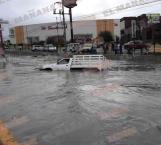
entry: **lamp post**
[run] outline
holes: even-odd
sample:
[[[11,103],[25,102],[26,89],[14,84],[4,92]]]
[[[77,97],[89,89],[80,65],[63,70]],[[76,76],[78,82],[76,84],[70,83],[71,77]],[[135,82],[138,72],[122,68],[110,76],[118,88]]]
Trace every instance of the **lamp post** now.
[[[65,16],[64,9],[63,0],[62,1],[62,9],[63,21],[64,34],[64,39],[66,45],[66,29]]]
[[[66,29],[65,16],[64,9],[63,0],[60,1],[62,2],[59,1],[54,3],[54,10],[53,14],[57,14],[62,15],[63,19],[63,31],[64,41],[66,45]],[[56,4],[57,5],[59,5],[59,11],[57,12]]]
[[[72,8],[69,8],[70,21],[70,25],[71,37],[71,41],[73,44],[74,41],[73,28],[72,15]]]
[[[0,24],[0,47],[3,47],[3,42],[2,31],[1,22]]]
[[[73,27],[72,16],[72,8],[73,8],[78,5],[76,3],[77,0],[62,0],[63,4],[63,6],[64,6],[68,8],[69,8],[70,24],[71,38],[71,43],[75,42],[74,41]]]

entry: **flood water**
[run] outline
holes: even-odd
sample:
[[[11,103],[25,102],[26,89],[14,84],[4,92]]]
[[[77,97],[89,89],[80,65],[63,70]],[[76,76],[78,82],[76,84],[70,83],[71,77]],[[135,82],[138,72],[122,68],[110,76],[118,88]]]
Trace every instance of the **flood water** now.
[[[9,62],[6,67],[0,69],[0,121],[3,121],[10,130],[19,143],[23,145],[116,145],[161,145],[161,58],[156,60],[155,57],[148,61],[143,59],[133,60],[110,60],[110,67],[107,71],[101,72],[93,70],[71,71],[63,71],[43,72],[36,69],[39,65],[51,62],[56,61],[57,57],[51,56],[37,57],[27,56],[11,57],[8,58]]]

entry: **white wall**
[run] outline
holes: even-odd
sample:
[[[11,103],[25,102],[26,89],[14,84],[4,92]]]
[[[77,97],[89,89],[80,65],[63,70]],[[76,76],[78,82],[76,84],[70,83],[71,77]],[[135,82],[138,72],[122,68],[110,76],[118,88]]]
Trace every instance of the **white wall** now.
[[[47,30],[49,29],[43,30],[42,31],[41,27],[47,27],[48,29],[48,26],[56,26],[56,24],[54,23],[50,23],[46,24],[38,24],[34,25],[24,26],[25,38],[30,37],[39,37],[40,42],[41,40],[45,41],[49,36],[57,36],[57,31],[56,29],[52,30]],[[74,34],[92,34],[94,39],[97,35],[96,28],[96,22],[95,20],[93,21],[79,21],[73,22],[73,28]],[[70,29],[70,24],[71,23],[67,22],[67,28],[66,32],[67,32],[66,34],[68,42],[71,38]],[[59,29],[58,32],[59,35],[63,35],[63,29]],[[24,41],[27,42],[27,39]]]
[[[53,36],[57,36],[57,31],[56,29],[50,30],[48,30],[48,26],[56,26],[56,23],[46,23],[44,24],[39,24],[24,26],[25,43],[27,43],[27,37],[39,37],[39,41],[45,41],[48,37]],[[73,24],[73,28],[74,34],[92,34],[92,37],[95,38],[97,37],[97,27],[96,20],[86,20],[84,21],[74,21]],[[115,20],[114,19],[114,23],[118,25],[116,26],[114,26],[114,35],[120,37],[120,30],[122,26],[119,19]],[[70,24],[71,23],[67,22],[67,28],[66,32],[67,40],[68,42],[71,38],[70,29]],[[59,29],[58,31],[59,35],[63,35],[63,29]],[[46,27],[47,28],[46,30],[42,30],[42,27]]]
[[[125,21],[121,21],[123,22],[120,22],[120,30],[124,30],[125,28]]]
[[[132,37],[135,38],[136,36],[136,26],[137,28],[136,24],[136,20],[132,20],[131,22],[132,30]]]
[[[121,28],[120,19],[116,19],[115,21],[114,19],[114,36],[118,36],[120,39],[121,35],[120,30]]]

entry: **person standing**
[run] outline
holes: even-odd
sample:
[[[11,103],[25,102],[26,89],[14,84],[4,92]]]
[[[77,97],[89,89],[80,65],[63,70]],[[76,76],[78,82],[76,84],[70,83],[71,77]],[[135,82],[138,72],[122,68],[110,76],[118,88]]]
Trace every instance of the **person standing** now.
[[[122,44],[121,42],[119,46],[120,54],[123,54]]]
[[[111,48],[114,53],[115,50],[115,45],[113,41],[111,44]]]
[[[115,43],[115,54],[118,54],[119,47],[119,43]]]

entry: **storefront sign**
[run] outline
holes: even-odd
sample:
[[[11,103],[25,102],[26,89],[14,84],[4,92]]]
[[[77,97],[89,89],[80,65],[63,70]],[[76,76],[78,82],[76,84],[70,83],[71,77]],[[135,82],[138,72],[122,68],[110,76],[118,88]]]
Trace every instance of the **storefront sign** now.
[[[78,0],[63,0],[63,5],[68,8],[72,8],[76,6],[77,6],[76,1]]]

